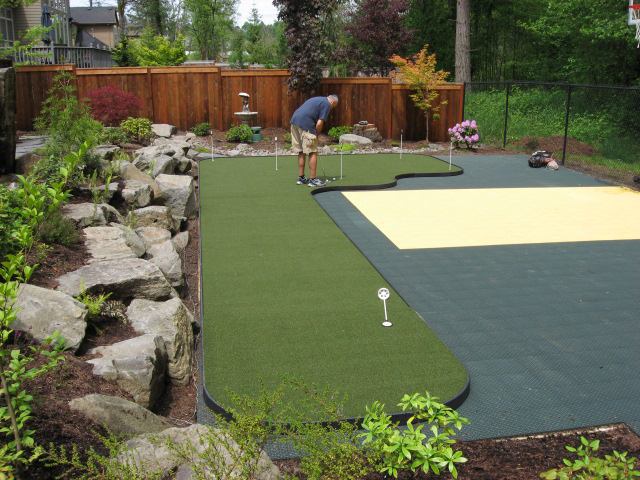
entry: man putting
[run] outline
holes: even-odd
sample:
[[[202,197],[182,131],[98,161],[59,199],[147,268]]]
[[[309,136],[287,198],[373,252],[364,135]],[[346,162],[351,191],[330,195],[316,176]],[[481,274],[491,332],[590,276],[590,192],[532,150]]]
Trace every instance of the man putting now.
[[[306,184],[310,187],[322,186],[326,183],[316,178],[316,172],[318,149],[317,135],[322,132],[324,124],[328,117],[330,112],[338,104],[338,97],[335,95],[330,95],[326,97],[314,97],[308,100],[295,111],[290,121],[291,126],[292,148],[292,153],[298,153],[299,176],[296,181],[298,185]],[[310,179],[305,178],[305,166],[307,153],[309,156]]]

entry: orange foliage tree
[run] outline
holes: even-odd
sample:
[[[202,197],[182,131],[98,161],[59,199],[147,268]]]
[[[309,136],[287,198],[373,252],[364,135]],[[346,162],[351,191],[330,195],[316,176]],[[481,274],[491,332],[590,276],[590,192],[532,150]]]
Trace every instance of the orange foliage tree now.
[[[394,54],[389,60],[396,65],[397,70],[391,74],[394,79],[399,82],[408,84],[414,93],[409,96],[414,102],[417,107],[424,111],[426,120],[426,140],[428,140],[429,132],[429,115],[430,111],[437,112],[441,106],[446,104],[446,101],[442,102],[436,106],[433,106],[433,101],[439,96],[438,92],[434,90],[436,86],[445,83],[446,79],[450,72],[440,70],[436,70],[436,54],[427,54],[428,45],[424,45],[420,52],[410,59],[406,59]]]

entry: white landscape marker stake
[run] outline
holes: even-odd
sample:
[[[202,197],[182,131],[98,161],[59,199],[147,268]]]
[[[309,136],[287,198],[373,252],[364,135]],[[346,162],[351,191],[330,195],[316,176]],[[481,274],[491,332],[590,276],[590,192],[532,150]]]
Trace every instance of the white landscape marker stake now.
[[[449,170],[451,170],[452,151],[453,147],[453,142],[452,140],[450,144],[450,148],[449,165]]]
[[[278,169],[278,146],[277,142],[278,138],[276,136],[274,141],[275,143],[275,156],[276,158],[275,163],[276,161],[275,166],[276,172]]]
[[[402,159],[403,147],[403,131],[401,128],[400,145],[400,159]]]
[[[343,177],[343,155],[342,146],[342,142],[341,140],[339,145],[340,155],[340,179],[344,178]]]
[[[210,136],[211,142],[211,160],[214,161],[213,152],[213,132],[214,131],[210,130],[211,138]]]
[[[386,302],[387,299],[389,298],[390,294],[389,290],[386,288],[382,288],[378,290],[378,297],[383,300],[384,306],[385,320],[382,324],[383,326],[388,327],[393,326],[392,322],[388,321]]]

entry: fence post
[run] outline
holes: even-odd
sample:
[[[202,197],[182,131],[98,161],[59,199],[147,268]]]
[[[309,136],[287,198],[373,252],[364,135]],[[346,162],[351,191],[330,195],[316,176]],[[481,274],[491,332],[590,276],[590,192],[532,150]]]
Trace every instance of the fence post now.
[[[503,148],[506,148],[507,135],[508,119],[509,96],[510,92],[510,88],[511,84],[507,83],[506,95],[505,112],[505,117],[503,135]]]
[[[561,164],[564,165],[565,163],[566,149],[567,145],[568,129],[570,109],[571,98],[572,86],[568,84],[567,93],[566,107],[565,120],[565,127],[563,145],[563,150]]]

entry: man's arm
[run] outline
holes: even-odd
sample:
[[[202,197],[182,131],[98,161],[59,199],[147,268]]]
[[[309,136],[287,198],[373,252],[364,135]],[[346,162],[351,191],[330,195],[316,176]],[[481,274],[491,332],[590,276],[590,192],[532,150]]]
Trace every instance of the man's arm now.
[[[324,124],[324,120],[320,119],[319,119],[316,124],[316,128],[317,134],[320,134],[322,131]]]

